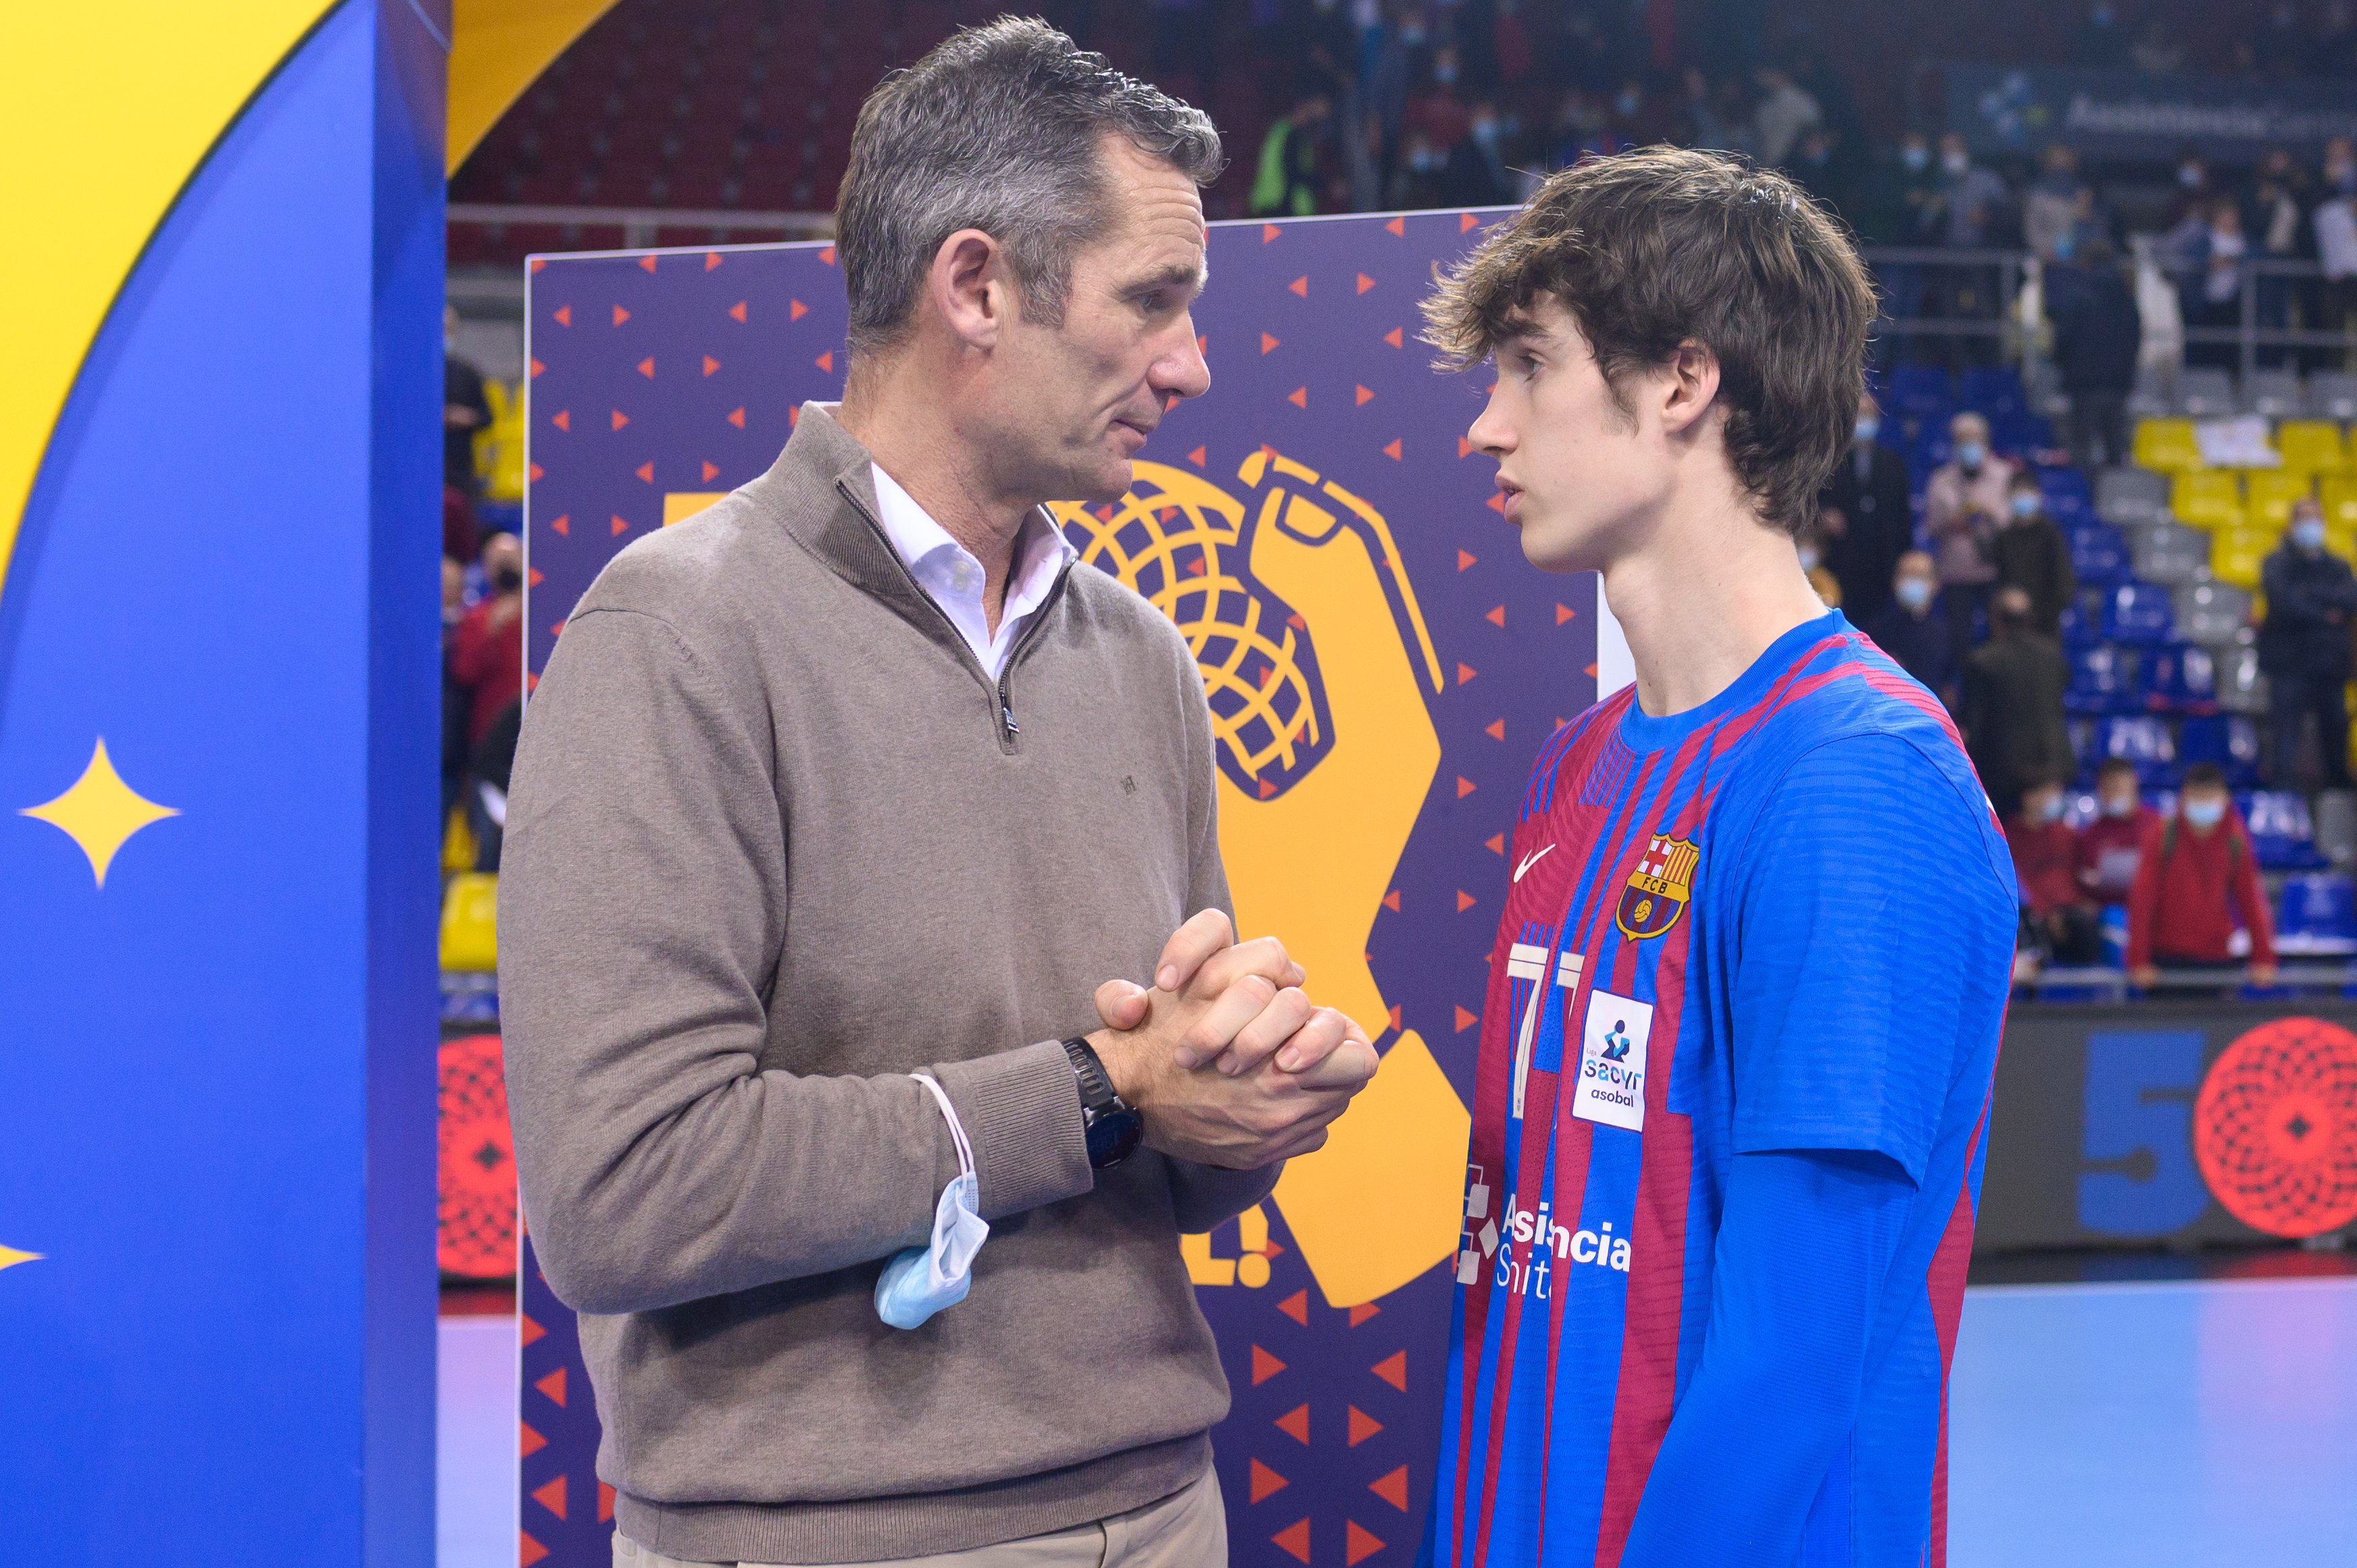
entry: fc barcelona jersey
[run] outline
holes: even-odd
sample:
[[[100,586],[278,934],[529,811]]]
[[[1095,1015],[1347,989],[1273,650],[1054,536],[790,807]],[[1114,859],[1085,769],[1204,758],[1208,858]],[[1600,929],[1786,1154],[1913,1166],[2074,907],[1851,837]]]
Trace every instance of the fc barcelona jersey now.
[[[1833,1150],[1879,1153],[1904,1171],[1914,1187],[1896,1262],[1878,1291],[1857,1427],[1809,1510],[1800,1563],[1938,1563],[1943,1556],[1945,1387],[1962,1297],[2015,926],[2012,867],[1997,822],[1941,705],[1835,612],[1787,633],[1719,697],[1684,714],[1648,718],[1627,689],[1557,732],[1535,762],[1508,857],[1511,877],[1483,1012],[1441,1459],[1427,1553],[1442,1568],[1616,1564],[1705,1336],[1724,1193],[1738,1154]],[[1791,1246],[1807,1252],[1809,1215],[1794,1213]]]

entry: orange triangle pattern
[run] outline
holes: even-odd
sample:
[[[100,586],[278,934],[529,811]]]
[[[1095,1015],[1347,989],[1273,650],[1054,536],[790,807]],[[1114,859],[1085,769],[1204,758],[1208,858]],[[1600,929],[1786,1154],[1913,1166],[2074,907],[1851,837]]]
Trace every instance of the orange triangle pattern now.
[[[1373,1366],[1371,1369],[1376,1376],[1404,1394],[1406,1391],[1406,1354],[1405,1348]]]
[[[1384,1423],[1352,1405],[1348,1408],[1348,1446],[1354,1446],[1384,1430]]]
[[[1475,907],[1477,901],[1473,897],[1460,888],[1456,895],[1458,913],[1461,913]]]
[[[716,371],[720,367],[720,361],[707,354],[702,357],[702,367],[703,374],[707,377]]]
[[[527,1314],[519,1314],[519,1329],[520,1346],[530,1346],[544,1335],[546,1330]]]
[[[569,328],[571,324],[571,312],[569,304],[559,307],[553,314],[553,317],[558,325]]]
[[[807,313],[809,307],[798,299],[790,298],[789,306],[789,322],[797,321]]]
[[[1188,454],[1188,460],[1200,468],[1205,467],[1207,459],[1207,447],[1200,446]]]
[[[653,482],[653,463],[650,461],[640,466],[634,472],[642,481],[650,484]]]
[[[1576,618],[1576,612],[1558,602],[1555,606],[1555,625],[1560,626]]]
[[[1256,1387],[1284,1371],[1287,1364],[1255,1343],[1252,1348],[1252,1366],[1251,1380],[1253,1386]]]
[[[1462,799],[1475,791],[1477,786],[1470,780],[1460,775],[1457,781],[1457,798]]]
[[[748,318],[748,302],[740,300],[731,306],[726,314],[740,323],[746,322]]]
[[[651,274],[654,274],[657,268],[657,257],[649,253],[639,258],[639,264],[642,270]]]
[[[1401,461],[1403,457],[1402,439],[1394,438],[1382,448],[1384,454],[1394,461]]]
[[[1369,1484],[1369,1489],[1404,1513],[1408,1509],[1408,1466],[1404,1465]]]
[[[1490,736],[1492,739],[1501,741],[1504,739],[1505,722],[1501,716],[1484,727],[1484,733]]]
[[[1346,1520],[1346,1541],[1345,1568],[1354,1568],[1366,1558],[1383,1548],[1384,1541],[1351,1520]]]
[[[519,1456],[528,1456],[546,1445],[547,1439],[528,1423],[520,1422],[519,1444]]]
[[[1470,553],[1459,547],[1457,553],[1457,568],[1461,572],[1469,568],[1477,563],[1478,558]]]
[[[617,304],[612,306],[612,325],[618,327],[631,319],[631,313],[622,306]]]
[[[610,1521],[613,1517],[616,1490],[610,1484],[601,1481],[597,1485],[599,1495],[597,1519],[599,1522]]]
[[[1505,611],[1504,607],[1501,603],[1485,614],[1483,618],[1502,628],[1505,621]]]
[[[1273,1542],[1300,1563],[1307,1564],[1310,1562],[1310,1520],[1306,1517],[1272,1538]]]
[[[1249,1460],[1249,1500],[1255,1505],[1290,1484],[1288,1479],[1255,1457]]]
[[[1271,223],[1264,223],[1262,230],[1262,240],[1264,243],[1270,242],[1282,232],[1280,226]]]
[[[1358,273],[1356,280],[1356,293],[1362,295],[1375,286],[1375,280],[1363,273]]]
[[[1492,853],[1502,856],[1505,852],[1505,836],[1501,832],[1484,841],[1485,847]]]
[[[1381,1308],[1373,1303],[1365,1303],[1349,1308],[1349,1326],[1354,1328],[1379,1314]]]
[[[833,266],[836,264],[836,252],[834,246],[830,245],[823,248],[817,253],[823,264]]]
[[[709,483],[716,478],[719,471],[716,465],[705,460],[701,463],[701,478],[703,482]]]
[[[1298,277],[1286,286],[1289,291],[1305,299],[1308,291],[1308,280],[1305,274]]]
[[[548,1556],[548,1549],[540,1542],[527,1531],[520,1531],[520,1545],[519,1561],[520,1568],[528,1568]]]
[[[1387,890],[1381,902],[1384,908],[1395,913],[1400,912],[1401,901],[1399,891],[1396,887]]]
[[[1394,327],[1383,335],[1383,342],[1395,349],[1404,347],[1404,334],[1402,327]]]
[[[536,1380],[533,1386],[545,1397],[561,1407],[566,1405],[566,1368],[560,1366],[545,1376]]]
[[[1354,406],[1361,406],[1373,399],[1375,393],[1361,382],[1354,387]]]
[[[1474,678],[1478,672],[1469,666],[1460,661],[1457,666],[1457,683],[1461,686]]]
[[[1303,1444],[1309,1444],[1309,1405],[1306,1402],[1275,1420],[1274,1424]]]
[[[1478,1022],[1478,1015],[1469,1011],[1460,1004],[1454,1008],[1454,1032],[1461,1033]]]
[[[705,269],[707,273],[716,269],[723,263],[724,258],[717,252],[707,252],[705,260]]]
[[[547,1483],[533,1490],[530,1495],[560,1520],[566,1519],[566,1477],[559,1475]]]
[[[1265,355],[1279,346],[1281,340],[1265,331],[1260,334],[1260,351]]]
[[[610,412],[610,429],[618,431],[630,424],[630,417],[618,409]]]
[[[1305,1289],[1295,1293],[1278,1304],[1278,1310],[1303,1326],[1307,1326],[1308,1319],[1308,1293]]]
[[[1307,392],[1305,386],[1297,389],[1294,392],[1288,394],[1287,401],[1298,407],[1306,410],[1307,403]]]
[[[1396,237],[1404,237],[1405,230],[1405,217],[1394,217],[1383,226],[1386,231]]]

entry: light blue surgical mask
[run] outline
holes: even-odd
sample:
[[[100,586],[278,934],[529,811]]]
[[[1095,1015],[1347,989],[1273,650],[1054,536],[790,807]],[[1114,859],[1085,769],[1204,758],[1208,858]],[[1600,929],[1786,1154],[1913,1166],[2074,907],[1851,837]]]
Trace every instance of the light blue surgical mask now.
[[[936,1313],[964,1300],[970,1290],[972,1263],[989,1233],[989,1226],[978,1215],[978,1179],[970,1145],[949,1098],[936,1080],[924,1073],[913,1075],[933,1096],[948,1122],[960,1163],[960,1174],[944,1187],[938,1201],[930,1245],[905,1249],[888,1261],[876,1286],[875,1302],[880,1318],[893,1327],[914,1330]]]
[[[2321,521],[2311,519],[2301,519],[2294,521],[2290,532],[2295,544],[2305,552],[2319,552],[2323,548],[2325,542],[2325,530]]]
[[[2064,812],[2064,800],[2059,793],[2042,799],[2037,810],[2037,820],[2049,824],[2060,821]]]
[[[2037,493],[2023,491],[2013,493],[2009,499],[2010,511],[2015,518],[2026,520],[2035,516],[2041,510],[2041,499]]]
[[[2197,801],[2188,800],[2180,803],[2179,811],[2186,822],[2194,829],[2205,832],[2215,827],[2223,818],[2225,804],[2222,800],[2205,800]]]
[[[1855,428],[1856,439],[1862,444],[1870,444],[1877,440],[1880,427],[1879,416],[1861,415],[1857,420]]]
[[[1911,171],[1919,172],[1927,167],[1930,162],[1930,153],[1928,147],[1911,144],[1903,147],[1901,156],[1905,167]]]
[[[1976,470],[1982,467],[1987,456],[1986,446],[1977,440],[1967,440],[1957,444],[1954,450],[1955,460],[1966,470]]]
[[[1909,577],[1899,580],[1894,586],[1894,594],[1900,605],[1910,612],[1920,614],[1928,609],[1933,597],[1934,586],[1931,581],[1919,577]]]

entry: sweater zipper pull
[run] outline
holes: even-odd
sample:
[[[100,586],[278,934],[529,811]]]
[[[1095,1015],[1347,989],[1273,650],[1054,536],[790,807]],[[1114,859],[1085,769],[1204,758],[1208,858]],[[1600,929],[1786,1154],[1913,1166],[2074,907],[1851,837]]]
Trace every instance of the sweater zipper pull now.
[[[1019,735],[1019,728],[1009,703],[1002,699],[1001,707],[1001,717],[1005,735],[1010,738]]]

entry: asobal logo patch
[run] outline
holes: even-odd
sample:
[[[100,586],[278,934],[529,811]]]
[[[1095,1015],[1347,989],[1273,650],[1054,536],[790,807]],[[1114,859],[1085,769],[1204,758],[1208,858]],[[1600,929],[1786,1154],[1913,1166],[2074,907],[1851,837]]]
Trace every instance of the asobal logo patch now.
[[[1644,1112],[1644,1083],[1651,1024],[1654,1009],[1652,1004],[1599,989],[1590,991],[1583,1028],[1583,1045],[1572,1113],[1586,1120],[1641,1132]]]

